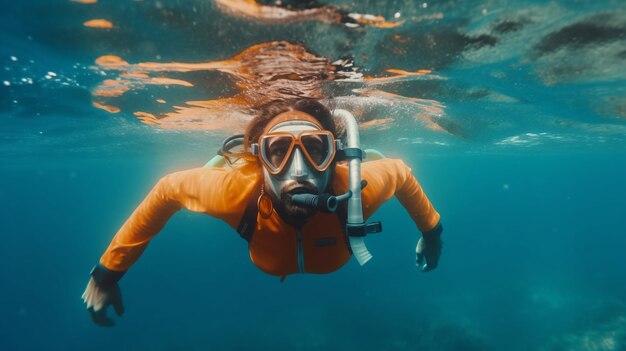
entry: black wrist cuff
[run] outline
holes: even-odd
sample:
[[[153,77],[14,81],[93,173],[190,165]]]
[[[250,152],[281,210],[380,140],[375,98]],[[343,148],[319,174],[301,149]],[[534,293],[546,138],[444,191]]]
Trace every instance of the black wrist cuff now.
[[[423,232],[422,235],[426,241],[427,240],[437,238],[439,238],[443,230],[443,227],[440,222],[434,227],[434,228],[426,232]]]
[[[106,287],[114,285],[122,278],[126,271],[116,271],[110,270],[98,263],[92,270],[90,274],[94,280],[99,286]]]

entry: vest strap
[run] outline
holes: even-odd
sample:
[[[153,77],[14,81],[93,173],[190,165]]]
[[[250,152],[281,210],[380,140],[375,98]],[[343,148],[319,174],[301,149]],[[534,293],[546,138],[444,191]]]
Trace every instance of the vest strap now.
[[[241,237],[249,243],[251,240],[256,228],[257,223],[258,207],[257,203],[258,199],[261,194],[261,186],[258,186],[252,193],[249,199],[246,208],[238,226],[237,231]]]

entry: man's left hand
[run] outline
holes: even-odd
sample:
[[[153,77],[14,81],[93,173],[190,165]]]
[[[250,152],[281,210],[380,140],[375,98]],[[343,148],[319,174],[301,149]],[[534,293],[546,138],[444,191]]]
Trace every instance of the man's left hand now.
[[[441,254],[442,243],[440,233],[425,235],[420,238],[417,245],[416,250],[416,262],[417,266],[421,266],[423,272],[427,272],[432,270],[436,268]]]

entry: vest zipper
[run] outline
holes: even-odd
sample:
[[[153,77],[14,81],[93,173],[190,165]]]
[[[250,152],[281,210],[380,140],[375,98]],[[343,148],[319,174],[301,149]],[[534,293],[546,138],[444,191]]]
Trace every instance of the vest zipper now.
[[[296,231],[297,245],[297,252],[298,268],[300,273],[304,273],[305,272],[304,265],[304,257],[302,241],[302,233],[298,230]]]

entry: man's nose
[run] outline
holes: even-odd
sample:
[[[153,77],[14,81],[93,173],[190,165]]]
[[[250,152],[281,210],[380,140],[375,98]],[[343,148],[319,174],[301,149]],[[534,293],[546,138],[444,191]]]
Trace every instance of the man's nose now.
[[[289,170],[289,175],[294,179],[301,179],[309,177],[308,168],[304,156],[300,150],[296,147],[293,152],[293,159],[291,160],[291,164]]]

